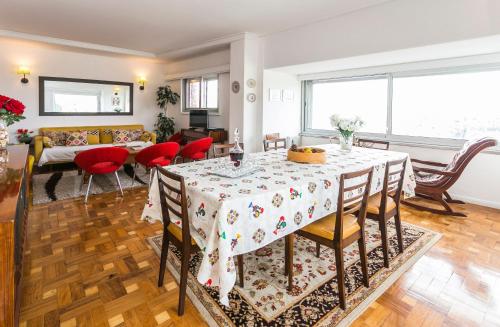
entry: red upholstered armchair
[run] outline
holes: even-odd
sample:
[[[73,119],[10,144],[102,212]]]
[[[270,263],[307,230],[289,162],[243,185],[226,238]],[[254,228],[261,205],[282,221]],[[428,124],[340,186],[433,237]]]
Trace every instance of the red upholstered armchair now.
[[[207,159],[208,157],[208,152],[212,144],[213,140],[211,137],[206,137],[189,143],[180,151],[179,156],[184,163],[185,159],[194,161],[198,160]]]
[[[93,175],[97,175],[114,173],[122,196],[123,196],[123,192],[117,171],[125,162],[129,154],[129,151],[123,148],[115,147],[105,147],[101,148],[97,148],[84,151],[77,154],[74,160],[75,164],[85,172],[83,174],[81,188],[83,188],[86,173],[90,175],[84,202],[87,203],[88,196],[90,191]]]
[[[165,143],[161,143],[150,146],[140,151],[135,157],[136,165],[139,164],[145,168],[150,171],[149,186],[151,185],[153,170],[157,166],[155,165],[165,166],[169,165],[174,159],[179,151],[180,147],[179,143],[171,142],[167,142]],[[135,180],[136,174],[135,169],[132,186]]]

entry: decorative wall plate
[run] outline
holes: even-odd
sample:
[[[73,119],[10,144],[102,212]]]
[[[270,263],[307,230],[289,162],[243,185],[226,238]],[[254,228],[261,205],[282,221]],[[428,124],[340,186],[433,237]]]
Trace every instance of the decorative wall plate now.
[[[237,81],[233,81],[231,86],[233,93],[238,93],[240,90],[240,83]]]
[[[254,88],[256,85],[256,81],[253,79],[248,79],[247,82],[247,86],[250,88]]]
[[[256,98],[256,94],[254,93],[250,93],[247,95],[247,99],[248,101],[253,103],[254,101],[255,103]]]

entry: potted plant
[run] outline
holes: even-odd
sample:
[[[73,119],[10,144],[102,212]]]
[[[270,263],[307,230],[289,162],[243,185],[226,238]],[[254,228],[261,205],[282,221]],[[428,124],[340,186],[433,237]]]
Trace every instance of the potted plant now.
[[[28,131],[28,129],[18,129],[16,132],[19,143],[30,144],[32,140],[32,136],[30,134],[34,133],[32,132],[34,131]]]
[[[166,85],[158,88],[157,93],[157,104],[164,111],[159,113],[157,117],[157,121],[155,125],[157,137],[157,143],[165,142],[170,135],[174,134],[174,128],[175,124],[173,119],[167,116],[167,105],[170,104],[175,105],[180,98],[179,94],[171,90],[170,86]]]
[[[21,102],[12,98],[6,96],[0,95],[0,149],[5,149],[7,145],[8,141],[8,134],[7,127],[25,118],[23,115],[25,107]]]
[[[353,119],[342,118],[335,114],[330,117],[331,125],[336,129],[337,129],[340,134],[340,143],[341,149],[349,151],[352,149],[354,132],[358,131],[364,124],[364,123],[358,116]]]

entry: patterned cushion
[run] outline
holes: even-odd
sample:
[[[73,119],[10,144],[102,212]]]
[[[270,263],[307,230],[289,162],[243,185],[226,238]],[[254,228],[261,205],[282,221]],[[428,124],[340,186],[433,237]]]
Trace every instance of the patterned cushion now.
[[[140,141],[144,131],[141,129],[136,129],[132,130],[129,130],[130,135],[131,139],[131,141]]]
[[[105,144],[109,144],[113,143],[113,134],[111,129],[105,129],[100,131],[100,143]]]
[[[99,136],[99,130],[88,130],[87,133],[87,138],[88,144],[92,145],[99,144],[100,141]]]
[[[71,133],[70,131],[66,142],[66,146],[77,146],[88,145],[87,135],[87,131],[72,131]]]
[[[126,143],[131,141],[130,132],[127,130],[113,130],[113,143]]]
[[[42,141],[43,139],[43,146],[47,148],[52,148],[54,145],[54,143],[51,138],[47,137],[48,136],[43,136]]]
[[[45,136],[51,139],[52,140],[54,145],[63,146],[67,145],[66,144],[66,140],[68,136],[69,133],[65,131],[45,131],[43,134],[43,136]]]
[[[151,141],[151,134],[148,132],[143,132],[143,133],[140,138],[140,140],[144,142],[148,142]]]

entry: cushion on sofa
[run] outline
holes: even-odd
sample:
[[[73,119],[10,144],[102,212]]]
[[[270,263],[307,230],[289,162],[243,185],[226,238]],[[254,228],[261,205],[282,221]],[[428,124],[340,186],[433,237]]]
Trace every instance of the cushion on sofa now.
[[[88,144],[92,145],[99,144],[100,142],[100,135],[99,130],[95,129],[96,130],[87,130],[87,138]]]
[[[66,140],[66,146],[77,146],[88,145],[87,135],[87,131],[74,131],[70,132]]]
[[[105,129],[100,131],[100,143],[103,144],[112,144],[113,142],[113,134],[111,129]]]
[[[140,141],[143,133],[144,131],[141,129],[133,129],[128,131],[130,135],[131,141]]]
[[[64,131],[45,131],[43,135],[51,139],[55,146],[56,145],[62,145],[60,146],[66,145],[66,140],[68,136],[68,132]]]
[[[147,142],[151,141],[151,133],[144,131],[143,132],[140,138],[140,141]]]
[[[130,130],[117,129],[115,130],[113,130],[113,143],[126,143],[131,142]]]
[[[52,148],[54,145],[54,143],[51,138],[47,136],[43,136],[42,140],[43,142],[43,146],[48,148]]]

